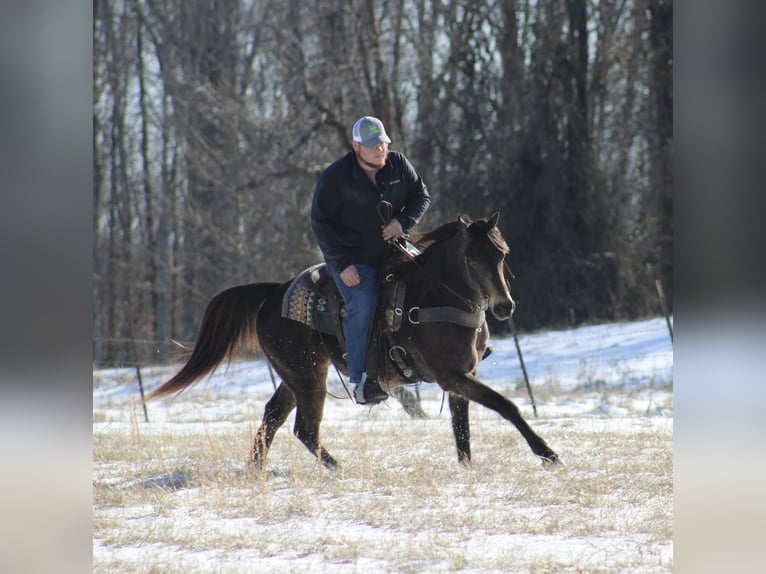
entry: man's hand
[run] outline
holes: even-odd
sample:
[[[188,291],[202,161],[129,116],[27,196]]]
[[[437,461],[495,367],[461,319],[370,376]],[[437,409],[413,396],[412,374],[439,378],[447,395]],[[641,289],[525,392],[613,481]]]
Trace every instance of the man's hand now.
[[[395,241],[404,234],[402,227],[399,221],[395,219],[391,219],[389,223],[382,227],[382,236],[385,241]]]
[[[349,265],[340,273],[340,277],[343,282],[346,286],[352,287],[360,284],[361,280],[356,268],[354,265]]]

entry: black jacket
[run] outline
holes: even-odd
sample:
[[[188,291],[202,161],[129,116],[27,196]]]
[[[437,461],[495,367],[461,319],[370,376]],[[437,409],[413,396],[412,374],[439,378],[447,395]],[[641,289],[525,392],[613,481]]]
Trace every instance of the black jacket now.
[[[393,204],[393,217],[399,221],[405,233],[419,222],[429,205],[431,198],[421,177],[404,155],[390,150],[385,166],[377,172],[375,186],[357,163],[355,153],[351,151],[328,167],[319,177],[312,203],[311,221],[313,230],[326,262],[341,272],[351,264],[381,265],[388,244],[382,239],[382,222],[377,212],[377,205],[383,199]]]

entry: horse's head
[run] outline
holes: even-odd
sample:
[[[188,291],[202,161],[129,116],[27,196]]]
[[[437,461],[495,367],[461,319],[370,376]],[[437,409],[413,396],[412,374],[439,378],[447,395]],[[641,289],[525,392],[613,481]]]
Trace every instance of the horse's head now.
[[[457,222],[465,228],[464,232],[467,238],[465,253],[465,258],[469,275],[472,280],[477,283],[484,296],[488,298],[488,307],[492,314],[499,320],[509,319],[515,310],[515,302],[511,296],[505,262],[505,257],[509,249],[497,226],[499,218],[499,211],[490,217],[471,222],[460,217]]]

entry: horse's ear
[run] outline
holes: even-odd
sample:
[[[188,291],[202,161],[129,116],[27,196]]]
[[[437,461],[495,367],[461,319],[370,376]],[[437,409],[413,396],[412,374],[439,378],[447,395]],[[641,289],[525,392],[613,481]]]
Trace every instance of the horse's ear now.
[[[456,223],[456,233],[457,237],[459,237],[461,241],[467,241],[469,237],[469,230],[472,224],[471,219],[466,215],[462,214],[458,216]]]
[[[500,213],[500,210],[497,210],[491,217],[488,222],[489,224],[490,229],[496,228],[499,220]]]

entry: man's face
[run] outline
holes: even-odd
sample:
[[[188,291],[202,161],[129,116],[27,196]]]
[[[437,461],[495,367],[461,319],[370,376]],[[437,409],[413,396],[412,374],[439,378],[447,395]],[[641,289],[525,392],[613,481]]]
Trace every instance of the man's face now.
[[[371,148],[355,142],[353,145],[358,161],[363,168],[368,170],[379,169],[385,165],[388,154],[388,144],[381,143]]]

